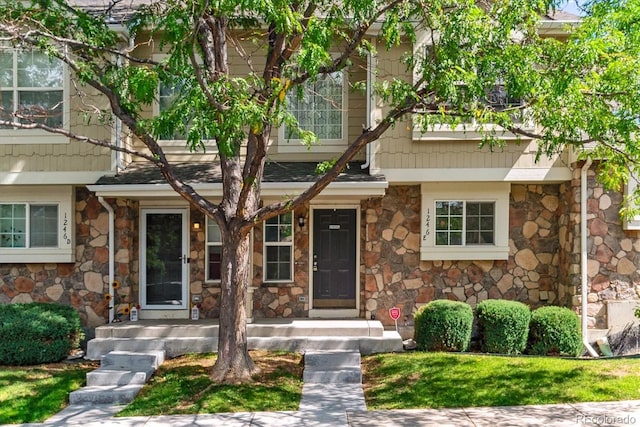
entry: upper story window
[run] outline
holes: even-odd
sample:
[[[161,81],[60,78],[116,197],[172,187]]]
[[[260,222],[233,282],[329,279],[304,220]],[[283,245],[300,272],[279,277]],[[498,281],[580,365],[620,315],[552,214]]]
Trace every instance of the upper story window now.
[[[12,121],[18,123],[41,123],[53,127],[62,127],[64,122],[64,68],[62,62],[37,51],[0,50],[0,119],[7,121]],[[13,117],[13,112],[17,113],[18,117]]]
[[[301,95],[295,90],[288,91],[287,100],[289,110],[295,117],[298,122],[300,129],[314,133],[319,141],[318,147],[314,147],[314,151],[323,151],[336,150],[330,146],[343,145],[347,139],[346,115],[347,107],[345,74],[341,72],[336,72],[331,74],[319,76],[317,80],[308,82],[304,85]],[[284,125],[279,134],[280,142],[278,147],[280,151],[306,151],[307,147],[299,143],[301,138],[297,130]]]
[[[293,214],[290,212],[267,220],[264,224],[264,278],[266,282],[287,282],[293,280]]]
[[[173,103],[179,95],[181,88],[180,84],[169,84],[161,82],[159,85],[158,102],[158,108],[160,113],[169,110]],[[186,130],[183,132],[176,131],[172,134],[166,134],[160,135],[160,139],[168,141],[174,140],[183,141],[187,139]]]
[[[508,239],[509,223],[509,202],[510,184],[502,182],[487,183],[422,183],[422,235],[420,251],[422,260],[488,260],[507,259],[509,255]]]

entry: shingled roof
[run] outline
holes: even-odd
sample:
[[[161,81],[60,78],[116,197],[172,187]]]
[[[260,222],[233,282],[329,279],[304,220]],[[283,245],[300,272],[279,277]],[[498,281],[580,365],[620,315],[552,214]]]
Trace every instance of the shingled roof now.
[[[283,183],[292,182],[313,182],[319,177],[315,170],[318,163],[312,162],[270,162],[265,165],[263,182]],[[154,165],[146,163],[134,163],[121,172],[114,176],[104,176],[97,181],[95,185],[129,185],[162,184],[167,183],[160,172],[159,168]],[[174,166],[177,175],[188,184],[213,183],[222,183],[220,165],[212,162],[192,162],[176,164]],[[370,175],[362,169],[360,163],[352,163],[337,177],[336,182],[384,182],[385,178],[381,175]]]

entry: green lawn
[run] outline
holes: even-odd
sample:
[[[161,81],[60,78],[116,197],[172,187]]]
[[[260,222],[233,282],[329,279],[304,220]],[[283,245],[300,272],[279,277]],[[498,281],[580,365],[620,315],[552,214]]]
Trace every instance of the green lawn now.
[[[545,357],[508,357],[458,353],[436,353],[415,352],[400,354],[380,354],[363,358],[363,381],[368,409],[390,409],[495,406],[534,404],[541,404],[640,399],[640,358],[627,358],[586,360]]]
[[[225,412],[297,410],[301,396],[302,382],[302,374],[301,355],[294,353],[266,352],[251,352],[254,362],[261,368],[262,373],[255,377],[253,383],[241,385],[214,385],[209,378],[209,371],[215,361],[215,354],[199,354],[189,355],[166,361],[159,369],[133,402],[117,415],[122,416],[207,413]]]
[[[68,404],[68,396],[70,392],[84,385],[86,373],[98,366],[90,363],[59,363],[35,366],[19,367],[0,366],[0,424],[42,422],[62,409]]]

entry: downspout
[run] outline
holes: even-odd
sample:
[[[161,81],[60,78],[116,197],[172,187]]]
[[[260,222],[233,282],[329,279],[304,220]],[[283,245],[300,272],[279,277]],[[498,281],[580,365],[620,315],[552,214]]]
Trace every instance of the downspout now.
[[[110,204],[106,202],[102,196],[98,196],[98,200],[103,207],[108,211],[109,231],[108,241],[109,253],[109,294],[113,297],[109,312],[109,324],[114,320],[115,312],[115,298],[113,284],[115,277],[115,269],[114,254],[115,250],[114,245],[115,238],[114,211]]]
[[[584,347],[592,357],[599,357],[598,353],[592,347],[589,342],[588,335],[587,312],[587,282],[588,278],[587,271],[587,264],[588,260],[587,255],[587,173],[593,161],[588,158],[581,169],[581,223],[580,227],[581,257],[581,319],[582,341]]]
[[[366,97],[366,110],[365,129],[370,129],[372,125],[371,115],[372,113],[372,95],[373,91],[372,89],[374,74],[373,66],[374,60],[373,55],[370,51],[367,56],[367,74]],[[366,158],[365,163],[361,165],[361,169],[365,169],[370,166],[371,152],[371,142],[365,146],[366,154]]]

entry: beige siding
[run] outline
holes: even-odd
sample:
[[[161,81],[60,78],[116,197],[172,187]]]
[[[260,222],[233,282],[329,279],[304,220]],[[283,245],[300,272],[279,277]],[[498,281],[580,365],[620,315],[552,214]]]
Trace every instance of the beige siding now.
[[[556,156],[549,160],[545,155],[536,163],[537,146],[534,142],[525,140],[519,143],[514,140],[509,140],[504,148],[479,148],[479,140],[468,139],[461,133],[457,133],[449,139],[436,140],[438,139],[413,140],[413,125],[409,116],[386,133],[374,146],[374,169],[388,169],[461,168],[465,169],[484,168],[528,168],[532,169],[567,166],[564,156]],[[388,51],[380,46],[378,53],[379,80],[405,75],[407,80],[413,79],[400,60],[400,55],[405,51],[404,46]],[[386,111],[382,106],[377,112],[379,116]]]
[[[348,80],[349,87],[347,120],[348,141],[352,141],[362,132],[362,128],[366,122],[366,98],[364,93],[351,89],[352,84],[366,79],[366,61],[357,57],[349,71]],[[250,67],[260,75],[264,65],[266,47],[247,42],[240,43],[242,55],[230,45],[229,54],[230,75],[246,75]],[[272,129],[268,150],[268,157],[270,161],[321,161],[333,158],[340,154],[347,146],[338,147],[334,150],[321,152],[313,147],[308,151],[304,146],[297,152],[283,152],[278,149],[278,129]],[[207,147],[206,153],[202,152],[191,153],[185,143],[176,141],[162,143],[163,148],[168,157],[172,161],[186,162],[191,161],[217,161],[218,157],[215,145]],[[150,57],[162,55],[157,44],[141,44],[134,54],[144,57]],[[148,153],[147,149],[138,141],[133,138],[135,149]],[[154,113],[154,107],[150,106],[143,112],[143,116],[151,118]],[[361,153],[355,160],[364,161],[364,153]],[[250,58],[250,66],[245,58]],[[146,35],[139,39],[145,40]],[[134,161],[142,159],[131,159]]]

